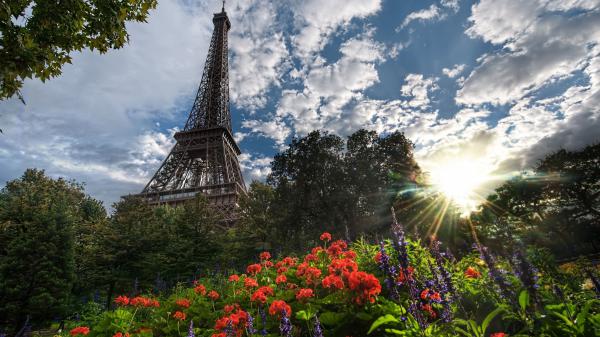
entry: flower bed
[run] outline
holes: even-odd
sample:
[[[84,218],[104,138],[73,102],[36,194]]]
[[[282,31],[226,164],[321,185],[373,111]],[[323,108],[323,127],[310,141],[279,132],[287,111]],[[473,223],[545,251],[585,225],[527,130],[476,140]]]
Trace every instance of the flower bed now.
[[[114,336],[210,336],[214,337],[269,336],[437,336],[484,336],[501,337],[511,335],[584,336],[600,335],[600,304],[594,298],[598,289],[580,290],[573,287],[574,282],[558,282],[566,275],[557,270],[554,275],[547,271],[538,271],[520,251],[512,259],[499,259],[481,245],[471,254],[457,261],[447,252],[442,253],[441,244],[434,240],[426,247],[419,242],[406,240],[401,226],[395,226],[393,240],[374,245],[358,242],[351,244],[341,240],[333,241],[329,233],[321,234],[322,245],[315,247],[303,257],[287,256],[274,260],[269,252],[263,252],[256,263],[248,265],[245,274],[234,274],[198,279],[191,287],[179,286],[168,296],[138,296],[130,298],[122,294],[114,299],[115,308],[84,322],[70,322],[71,329],[62,335]]]

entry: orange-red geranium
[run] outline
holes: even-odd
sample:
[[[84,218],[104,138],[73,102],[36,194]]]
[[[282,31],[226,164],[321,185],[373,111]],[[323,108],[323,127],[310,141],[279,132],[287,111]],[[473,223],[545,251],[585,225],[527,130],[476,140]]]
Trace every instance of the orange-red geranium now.
[[[81,335],[85,335],[89,334],[90,330],[89,327],[84,326],[81,326],[74,328],[71,330],[70,331],[70,335],[72,336]]]
[[[182,321],[186,319],[186,314],[184,312],[180,311],[176,311],[173,315],[174,318],[178,320]]]
[[[470,278],[473,279],[481,277],[481,273],[476,269],[472,267],[469,266],[465,271],[464,274],[466,278]]]
[[[367,302],[374,303],[376,297],[381,291],[381,286],[379,280],[373,275],[365,272],[359,271],[355,271],[350,273],[348,278],[349,288],[357,293],[357,295],[354,300],[358,304],[362,304]]]
[[[204,285],[200,284],[194,288],[194,292],[197,294],[201,294],[203,297],[206,293],[206,287]]]
[[[278,284],[286,283],[287,281],[287,277],[284,275],[278,275],[276,278],[275,283]]]
[[[343,279],[336,275],[328,275],[322,280],[322,284],[324,288],[330,288],[343,289],[344,287]]]
[[[176,301],[176,305],[177,305],[184,308],[189,308],[191,304],[190,300],[186,299],[179,299]]]
[[[379,264],[380,263],[381,263],[382,252],[381,254],[381,252],[377,252],[374,257],[374,261]]]
[[[265,251],[261,253],[260,254],[259,256],[261,260],[267,260],[271,259],[271,254],[269,252]]]
[[[115,337],[129,337],[130,335],[131,334],[127,333],[124,334],[120,332],[117,332],[117,333],[112,336]]]
[[[244,284],[246,288],[254,287],[258,287],[258,283],[256,279],[250,278],[248,277],[244,279]]]
[[[296,294],[296,299],[301,302],[306,300],[306,299],[314,297],[314,293],[312,289],[306,288],[302,288],[304,289],[300,289]]]
[[[220,297],[219,293],[214,290],[211,290],[207,295],[211,300],[215,301]]]
[[[236,274],[231,274],[233,275],[230,275],[228,279],[230,283],[231,282],[235,282],[239,281],[240,277]]]
[[[255,275],[261,271],[262,270],[262,266],[259,264],[252,264],[247,267],[247,272],[250,274]]]
[[[323,232],[320,236],[320,240],[326,242],[327,242],[331,241],[332,237],[330,233],[326,232]]]
[[[509,335],[503,332],[495,332],[497,333],[493,333],[489,336],[492,337],[508,337]]]
[[[281,274],[287,272],[288,268],[284,266],[280,266],[282,267],[278,267],[277,272],[279,274]]]
[[[116,304],[124,306],[128,305],[130,303],[130,299],[126,296],[122,295],[117,297],[116,297],[114,301]]]
[[[134,298],[132,298],[129,303],[133,306],[140,307],[158,307],[160,306],[158,301],[156,300],[140,296]]]
[[[269,314],[273,316],[280,316],[285,309],[286,316],[290,318],[291,312],[291,308],[285,301],[281,300],[274,300],[270,306],[269,309]]]

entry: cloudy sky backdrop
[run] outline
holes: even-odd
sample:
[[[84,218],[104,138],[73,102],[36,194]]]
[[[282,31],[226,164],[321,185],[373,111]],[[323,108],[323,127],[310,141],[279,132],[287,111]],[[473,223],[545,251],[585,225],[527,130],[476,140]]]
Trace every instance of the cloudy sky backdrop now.
[[[542,155],[560,148],[575,149],[600,140],[600,0],[440,0],[229,0],[226,7],[233,25],[230,34],[230,82],[234,133],[244,153],[241,158],[247,182],[267,176],[271,157],[294,137],[321,128],[344,137],[361,127],[384,133],[402,129],[415,143],[417,156],[424,169],[436,173],[449,162],[463,161],[487,178],[478,185],[482,195],[504,178],[535,163]],[[152,12],[147,24],[129,24],[130,45],[103,55],[90,52],[77,53],[60,76],[45,83],[28,79],[22,92],[27,104],[14,100],[0,102],[0,183],[16,178],[28,167],[44,168],[50,176],[72,178],[86,183],[88,193],[110,205],[121,195],[139,192],[173,145],[172,134],[184,124],[200,80],[212,28],[212,13],[221,10],[218,0],[159,0],[158,8]]]

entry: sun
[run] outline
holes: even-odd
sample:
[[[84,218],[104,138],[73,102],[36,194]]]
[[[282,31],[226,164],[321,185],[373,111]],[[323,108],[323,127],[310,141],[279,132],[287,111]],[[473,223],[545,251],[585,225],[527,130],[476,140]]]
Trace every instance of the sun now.
[[[454,202],[465,213],[472,212],[481,201],[481,197],[475,191],[485,182],[490,180],[489,171],[475,160],[463,159],[455,159],[449,161],[438,163],[430,168],[430,176],[431,182],[435,189]]]

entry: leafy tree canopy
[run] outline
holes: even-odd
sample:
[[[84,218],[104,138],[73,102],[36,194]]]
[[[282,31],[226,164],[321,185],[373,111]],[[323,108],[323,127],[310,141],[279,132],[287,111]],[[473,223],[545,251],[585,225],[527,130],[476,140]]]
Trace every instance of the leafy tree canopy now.
[[[122,48],[128,41],[126,26],[127,21],[145,22],[150,10],[156,7],[157,1],[153,0],[14,0],[0,2],[0,100],[17,95],[23,100],[19,92],[25,78],[37,77],[43,81],[61,74],[62,65],[71,62],[71,52],[87,49],[96,50],[103,54],[110,49]]]

